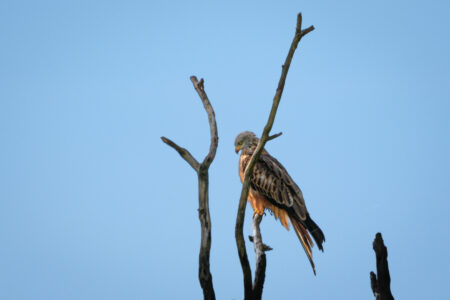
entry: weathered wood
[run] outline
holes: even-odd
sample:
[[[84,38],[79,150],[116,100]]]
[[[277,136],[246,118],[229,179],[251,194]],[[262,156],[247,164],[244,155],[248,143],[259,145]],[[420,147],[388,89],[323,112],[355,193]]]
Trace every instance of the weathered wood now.
[[[199,254],[199,279],[205,300],[215,300],[215,295],[210,267],[211,230],[211,223],[209,207],[209,178],[208,171],[211,164],[215,157],[218,145],[218,134],[214,110],[210,102],[204,89],[204,79],[198,81],[195,76],[191,76],[191,80],[197,92],[201,99],[208,116],[211,138],[209,151],[201,164],[192,156],[188,150],[179,146],[167,138],[161,137],[164,143],[175,149],[180,155],[196,172],[198,176],[199,204],[198,212],[201,225],[201,242]]]
[[[266,262],[265,246],[262,241],[262,238],[260,230],[260,224],[262,220],[262,216],[257,214],[253,216],[252,226],[253,232],[253,240],[256,259],[256,263],[255,276],[252,288],[253,292],[253,299],[261,299],[262,295],[265,278]]]
[[[210,131],[210,137],[211,139],[210,144],[210,148],[208,153],[204,159],[200,167],[206,169],[208,169],[214,158],[217,150],[219,137],[218,136],[216,121],[215,117],[215,113],[207,95],[204,89],[204,81],[203,77],[199,82],[195,76],[191,76],[190,78],[197,92],[201,99],[208,116]]]
[[[376,256],[377,276],[374,272],[370,272],[371,287],[376,300],[394,300],[393,296],[390,289],[390,276],[387,258],[388,255],[386,246],[384,244],[381,233],[377,233],[375,239],[373,243],[373,248],[375,252]]]
[[[263,251],[269,251],[273,250],[273,248],[263,243],[262,242]],[[254,241],[254,240],[253,236],[248,236],[249,240],[249,241],[253,243]]]
[[[177,145],[176,143],[165,137],[161,137],[161,140],[168,145],[176,150],[185,161],[197,172],[198,172],[200,164],[191,154],[188,150],[184,148]]]
[[[266,143],[269,139],[269,133],[272,128],[284,88],[287,75],[293,56],[298,45],[303,36],[314,30],[313,25],[303,30],[301,29],[302,23],[302,16],[300,12],[297,17],[297,24],[295,34],[285,61],[282,67],[282,71],[272,105],[268,120],[265,126],[261,137],[253,155],[248,164],[245,171],[244,176],[236,220],[235,233],[237,247],[240,261],[243,273],[244,285],[244,299],[261,299],[261,295],[257,298],[253,291],[251,270],[247,255],[243,233],[243,228],[246,205],[250,184],[250,176],[257,161]]]

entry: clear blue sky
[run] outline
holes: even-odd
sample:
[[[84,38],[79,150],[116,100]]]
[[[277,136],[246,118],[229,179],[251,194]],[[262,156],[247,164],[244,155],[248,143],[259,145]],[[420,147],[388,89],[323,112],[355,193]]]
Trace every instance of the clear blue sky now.
[[[275,249],[269,253],[264,299],[372,299],[368,273],[375,268],[375,257],[371,245],[376,232],[381,231],[388,246],[393,295],[399,299],[443,299],[448,297],[450,237],[450,119],[450,1],[279,1],[220,1],[58,1],[0,1],[0,299],[200,299],[202,294],[196,275],[200,230],[197,214],[197,186],[195,173],[177,154],[158,139],[164,134],[189,150],[201,160],[209,148],[209,133],[205,111],[189,80],[190,74],[205,78],[205,87],[216,111],[220,140],[218,152],[210,171],[210,202],[212,218],[211,269],[218,299],[243,299],[242,275],[235,246],[234,229],[240,186],[233,143],[236,134],[246,129],[260,134],[266,121],[283,62],[293,35],[297,12],[303,12],[305,26],[314,25],[316,30],[303,39],[293,61],[273,131],[285,134],[267,146],[268,151],[279,159],[303,190],[310,213],[326,234],[325,253],[314,252],[318,275],[314,277],[297,238],[269,215],[262,220],[263,240]],[[248,206],[244,233],[249,235],[251,210]],[[253,267],[253,248],[247,245]]]

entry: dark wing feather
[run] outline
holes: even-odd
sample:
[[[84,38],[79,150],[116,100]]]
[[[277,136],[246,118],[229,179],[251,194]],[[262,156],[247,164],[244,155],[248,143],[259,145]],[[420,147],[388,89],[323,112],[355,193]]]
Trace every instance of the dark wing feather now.
[[[303,195],[300,189],[292,179],[282,164],[269,154],[264,149],[261,155],[255,166],[251,180],[251,188],[257,191],[264,196],[273,204],[284,209],[288,212],[290,220],[301,243],[309,260],[315,275],[315,268],[312,256],[311,247],[314,245],[308,232],[309,230],[321,251],[323,251],[322,243],[326,240],[323,233],[310,217],[305,205]],[[252,151],[248,151],[242,158],[240,166],[242,174],[243,173],[252,155]]]
[[[289,175],[285,168],[274,158],[268,152],[264,151],[261,155],[255,166],[251,180],[252,188],[267,197],[273,204],[286,209],[290,208],[294,211],[296,216],[301,220],[305,220],[306,218],[307,212],[302,192]]]

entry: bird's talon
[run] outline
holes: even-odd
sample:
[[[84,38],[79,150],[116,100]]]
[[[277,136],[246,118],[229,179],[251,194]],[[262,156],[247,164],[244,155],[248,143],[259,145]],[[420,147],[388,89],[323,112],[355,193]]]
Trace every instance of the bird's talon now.
[[[263,216],[264,215],[265,217],[265,212],[263,211],[259,211],[255,210],[253,214],[253,217],[257,216],[255,215]]]

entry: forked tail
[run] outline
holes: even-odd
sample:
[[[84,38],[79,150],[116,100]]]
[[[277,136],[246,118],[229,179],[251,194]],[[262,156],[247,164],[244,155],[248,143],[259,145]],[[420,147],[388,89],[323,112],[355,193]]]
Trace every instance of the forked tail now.
[[[311,265],[315,276],[316,274],[315,267],[312,256],[312,251],[311,249],[314,244],[308,232],[302,223],[302,222],[292,217],[290,217],[291,222],[296,233],[303,247]]]
[[[304,224],[306,228],[312,236],[317,245],[319,249],[323,252],[323,247],[322,245],[325,240],[325,237],[322,231],[317,224],[313,221],[309,215],[308,213],[306,216],[306,221],[305,219]]]

